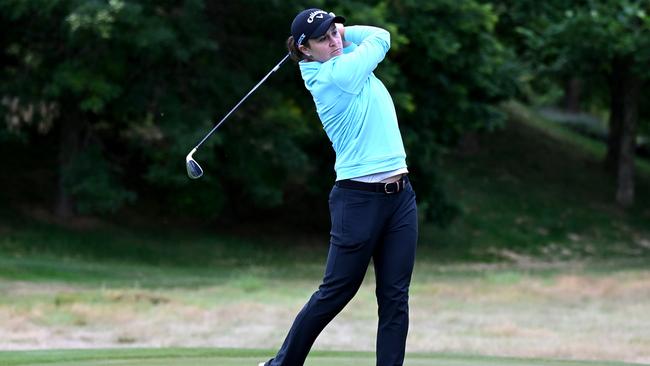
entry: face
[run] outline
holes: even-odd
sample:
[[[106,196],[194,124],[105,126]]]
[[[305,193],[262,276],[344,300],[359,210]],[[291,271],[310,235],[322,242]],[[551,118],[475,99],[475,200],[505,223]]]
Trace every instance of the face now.
[[[314,61],[325,62],[334,57],[342,54],[342,42],[340,34],[337,29],[335,24],[332,24],[326,33],[319,37],[309,39],[307,43],[308,46],[301,45],[300,50]]]

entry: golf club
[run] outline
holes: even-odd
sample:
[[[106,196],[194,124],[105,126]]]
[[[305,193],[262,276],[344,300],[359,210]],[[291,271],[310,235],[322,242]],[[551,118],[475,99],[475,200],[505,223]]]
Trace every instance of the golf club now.
[[[193,157],[193,155],[197,150],[218,128],[252,93],[274,72],[278,70],[283,63],[289,58],[290,54],[287,54],[276,66],[272,68],[270,72],[249,91],[212,129],[190,152],[186,157],[186,167],[189,178],[194,179],[200,178],[203,174],[203,170]]]

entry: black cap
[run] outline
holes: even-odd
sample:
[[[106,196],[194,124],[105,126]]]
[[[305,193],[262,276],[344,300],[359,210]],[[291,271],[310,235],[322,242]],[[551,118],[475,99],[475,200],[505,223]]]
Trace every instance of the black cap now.
[[[294,19],[291,28],[291,32],[297,46],[305,43],[308,39],[318,37],[326,33],[332,23],[345,23],[345,18],[324,11],[316,8],[312,8],[301,11]]]

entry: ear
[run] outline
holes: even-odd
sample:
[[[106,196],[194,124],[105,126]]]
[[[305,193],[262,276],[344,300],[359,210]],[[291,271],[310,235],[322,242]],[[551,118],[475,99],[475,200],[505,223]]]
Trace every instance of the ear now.
[[[309,57],[311,57],[311,53],[309,48],[303,45],[299,45],[298,48],[298,50],[302,52],[304,54]]]

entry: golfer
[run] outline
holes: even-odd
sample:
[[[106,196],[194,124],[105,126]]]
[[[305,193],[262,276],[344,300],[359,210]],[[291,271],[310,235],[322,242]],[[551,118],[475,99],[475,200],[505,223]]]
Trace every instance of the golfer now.
[[[415,256],[418,228],[415,194],[407,177],[406,156],[392,99],[384,85],[373,73],[390,47],[390,35],[386,30],[369,26],[343,26],[345,19],[319,9],[308,9],[299,13],[293,21],[287,45],[292,56],[298,63],[306,87],[312,95],[319,117],[336,153],[336,181],[328,199],[331,219],[330,245],[323,282],[298,314],[282,346],[274,358],[259,366],[298,366],[303,365],[313,343],[324,328],[357,293],[372,258],[375,271],[378,324],[376,352],[378,366],[397,366],[403,364],[409,319],[408,294]]]

